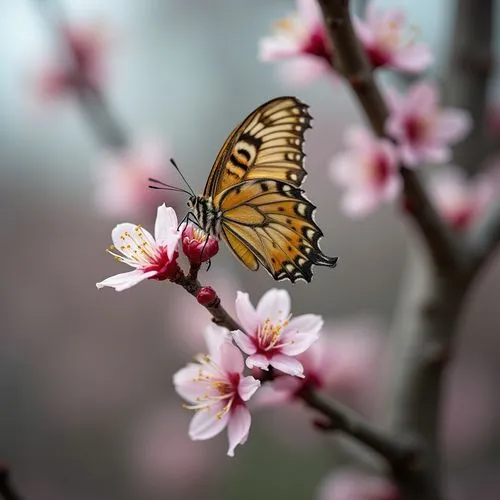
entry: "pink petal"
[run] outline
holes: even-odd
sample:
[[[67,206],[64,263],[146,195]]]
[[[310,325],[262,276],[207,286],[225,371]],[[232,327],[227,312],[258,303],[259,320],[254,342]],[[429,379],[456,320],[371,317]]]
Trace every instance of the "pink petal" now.
[[[329,173],[331,180],[341,186],[349,186],[352,182],[353,176],[353,172],[355,169],[357,156],[349,151],[340,153],[333,157],[330,164]]]
[[[260,318],[250,301],[249,294],[238,291],[237,296],[235,303],[236,311],[238,318],[244,329],[249,335],[254,335],[260,324]]]
[[[220,365],[221,353],[221,348],[224,343],[230,343],[230,334],[228,330],[219,326],[211,324],[206,329],[204,333],[205,342],[207,346],[208,352],[213,359]]]
[[[250,337],[244,333],[239,330],[233,332],[233,338],[239,348],[246,354],[251,355],[256,352],[256,348],[254,343]]]
[[[436,121],[433,132],[433,137],[437,140],[453,143],[460,141],[461,139],[465,137],[472,127],[472,120],[469,113],[463,110],[457,109],[445,109],[440,114]]]
[[[395,174],[390,176],[387,180],[384,188],[381,194],[383,199],[387,201],[391,201],[397,198],[397,196],[401,193],[402,189],[402,181],[399,175]]]
[[[228,373],[235,373],[242,374],[244,367],[244,362],[243,357],[240,350],[233,345],[229,343],[224,343],[220,348],[221,355],[220,362],[220,366]]]
[[[190,422],[189,431],[189,435],[192,440],[204,440],[209,439],[220,433],[226,426],[229,420],[229,413],[224,413],[221,418],[220,413],[222,409],[222,405],[213,406],[209,409],[198,410]]]
[[[427,45],[414,43],[401,48],[393,54],[392,60],[392,64],[397,68],[404,71],[415,73],[423,71],[433,63],[434,58],[432,53]]]
[[[190,363],[185,367],[176,372],[173,377],[173,381],[176,392],[183,398],[188,401],[194,403],[198,397],[200,397],[205,391],[205,386],[194,381],[199,378],[200,370],[200,365],[197,363]]]
[[[238,388],[238,393],[243,401],[248,401],[259,388],[261,384],[260,381],[251,376],[246,376],[248,377],[243,377],[240,381]]]
[[[299,55],[293,59],[288,60],[282,63],[278,71],[278,75],[282,81],[292,85],[301,86],[309,85],[323,76],[330,75],[333,83],[338,80],[338,76],[327,62],[323,58],[307,55]]]
[[[261,354],[253,354],[248,357],[247,356],[246,363],[247,367],[251,369],[254,367],[256,367],[264,370],[268,370],[269,365],[269,361],[267,357]]]
[[[313,28],[317,26],[318,23],[323,23],[322,18],[321,11],[317,3],[317,0],[297,0],[297,8],[300,18],[306,23],[309,28]]]
[[[144,272],[139,269],[132,271],[115,275],[104,280],[101,282],[95,284],[98,289],[108,286],[113,288],[119,292],[128,289],[137,284],[151,277],[155,276],[158,272],[153,270],[153,271]]]
[[[388,135],[396,139],[401,139],[399,138],[405,137],[405,129],[404,131],[402,120],[397,111],[393,111],[393,113],[388,118],[385,125],[385,130]]]
[[[167,248],[167,254],[169,259],[171,259],[176,248],[179,239],[182,233],[177,228],[178,225],[176,213],[172,207],[166,207],[165,204],[159,206],[157,210],[157,215],[155,223],[155,239],[158,246],[162,246]]]
[[[310,314],[305,314],[292,318],[283,331],[283,335],[287,337],[291,334],[298,333],[315,336],[319,333],[323,325],[323,320],[320,315]]]
[[[396,111],[400,110],[401,106],[404,101],[404,99],[394,88],[390,87],[385,91],[385,96],[387,100],[387,103],[392,113]],[[387,124],[386,129],[387,131]]]
[[[427,81],[423,81],[412,86],[408,92],[406,98],[406,103],[409,109],[420,115],[429,113],[436,108],[438,100],[438,92],[436,86]]]
[[[260,300],[257,307],[257,313],[262,322],[268,319],[274,323],[279,321],[283,321],[289,316],[291,305],[290,296],[286,290],[271,289],[265,293]]]
[[[450,161],[452,157],[451,149],[445,146],[447,145],[435,144],[429,144],[421,148],[422,159],[423,159],[429,162],[440,164],[446,163]]]
[[[405,167],[413,167],[417,166],[420,161],[422,160],[421,155],[418,154],[417,150],[408,143],[402,143],[399,148],[399,153],[403,163]]]
[[[372,134],[363,126],[359,125],[350,126],[345,135],[345,141],[348,147],[355,150],[361,150],[368,155],[374,148],[374,138]]]
[[[353,190],[344,195],[341,200],[341,209],[347,216],[356,217],[360,217],[365,216],[375,210],[378,204],[379,198],[370,190],[359,190],[355,191]]]
[[[228,456],[234,456],[234,450],[237,445],[245,442],[248,436],[251,423],[251,416],[249,411],[244,405],[238,405],[231,413],[228,425],[228,437],[229,443]]]
[[[272,357],[269,364],[282,372],[290,375],[299,377],[304,378],[303,366],[296,358],[284,355],[285,354],[277,354]]]
[[[372,30],[370,26],[364,21],[360,19],[356,16],[354,16],[353,21],[355,32],[357,36],[365,47],[371,47],[375,42],[375,38]]]
[[[291,38],[279,35],[264,37],[259,43],[258,54],[259,59],[264,62],[273,62],[282,59],[284,59],[298,55],[300,52],[300,46]]]
[[[128,234],[134,235],[136,232],[137,225],[130,223],[122,223],[115,226],[112,231],[111,236],[112,241],[115,249],[119,251],[126,256],[130,255],[120,247],[124,246],[124,241],[120,238],[126,233],[130,233]],[[148,240],[154,241],[152,235],[146,230],[142,227],[142,231]]]

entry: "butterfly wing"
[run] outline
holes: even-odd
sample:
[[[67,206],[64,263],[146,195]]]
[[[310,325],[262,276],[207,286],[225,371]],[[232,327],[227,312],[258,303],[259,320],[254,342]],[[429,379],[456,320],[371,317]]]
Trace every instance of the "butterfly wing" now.
[[[313,215],[315,207],[303,194],[301,189],[279,180],[263,179],[251,179],[231,186],[218,195],[213,201],[221,212],[221,234],[237,258],[251,270],[257,270],[260,264],[267,269],[274,279],[279,280],[287,278],[293,282],[298,279],[303,279],[309,282],[312,277],[312,265],[335,266],[337,259],[325,256],[319,247],[319,240],[323,234],[314,221]]]
[[[303,165],[304,154],[302,150],[305,130],[310,128],[311,117],[308,112],[308,106],[294,97],[279,97],[262,105],[249,115],[239,126],[234,129],[222,147],[211,170],[203,195],[207,197],[213,197],[229,187],[245,180],[258,179],[274,179],[283,181],[295,186],[300,186],[306,174]]]

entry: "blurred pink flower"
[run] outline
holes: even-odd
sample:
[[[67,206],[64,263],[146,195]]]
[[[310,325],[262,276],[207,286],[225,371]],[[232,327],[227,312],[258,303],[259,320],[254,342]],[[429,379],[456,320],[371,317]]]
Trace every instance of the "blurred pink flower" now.
[[[332,179],[346,190],[341,202],[342,209],[347,214],[353,216],[361,216],[373,211],[382,201],[391,201],[400,193],[401,187],[398,160],[394,147],[388,139],[379,139],[363,127],[356,126],[350,128],[344,137],[348,150],[336,155],[331,162],[330,175]]]
[[[157,409],[144,417],[138,424],[131,437],[130,462],[130,475],[149,490],[155,490],[164,495],[176,491],[180,488],[187,487],[216,472],[213,459],[213,451],[201,449],[186,435],[184,413],[180,414],[181,409],[167,406]]]
[[[189,224],[184,227],[182,234],[182,246],[184,254],[187,256],[191,264],[200,264],[211,259],[212,257],[216,255],[219,249],[218,239],[205,233],[200,229],[196,228],[191,224]]]
[[[318,341],[308,350],[297,357],[304,367],[304,378],[281,376],[271,383],[266,383],[256,396],[256,402],[263,405],[274,405],[294,401],[297,393],[305,385],[310,385],[348,403],[364,413],[370,413],[377,397],[377,381],[382,378],[383,354],[384,343],[379,327],[372,321],[357,319],[343,322],[327,323]]]
[[[457,143],[467,135],[473,123],[467,111],[453,108],[441,109],[438,105],[438,91],[435,85],[425,81],[417,83],[410,88],[405,96],[400,95],[392,89],[388,94],[390,111],[390,115],[386,124],[386,131],[397,141],[400,155],[405,166],[412,167],[417,165],[421,162],[444,163],[450,161],[451,157],[450,145]]]
[[[442,217],[456,230],[466,229],[483,215],[485,209],[497,198],[500,188],[500,171],[498,167],[487,170],[469,179],[463,170],[454,166],[445,166],[433,171],[429,178],[429,193]]]
[[[159,205],[160,200],[166,200],[165,192],[169,194],[168,199],[172,203],[171,191],[148,189],[148,178],[164,177],[168,170],[167,151],[159,141],[146,140],[120,152],[106,151],[99,163],[93,170],[95,178],[96,188],[95,195],[97,206],[104,214],[112,216],[127,216],[141,214],[148,214]]]
[[[96,284],[97,288],[108,286],[113,288],[117,291],[122,291],[131,287],[146,279],[166,280],[174,277],[178,271],[177,259],[178,255],[177,245],[182,233],[178,229],[177,217],[174,209],[164,204],[158,207],[155,225],[155,233],[154,237],[146,230],[140,226],[129,223],[123,223],[116,226],[112,232],[113,246],[107,251],[119,261],[133,267],[134,271],[118,274]]]
[[[252,376],[243,376],[244,360],[242,355],[220,328],[212,326],[207,329],[206,337],[209,354],[197,356],[196,363],[191,363],[174,375],[174,382],[175,388],[179,395],[191,403],[187,408],[196,411],[189,428],[189,434],[192,440],[203,440],[212,438],[227,427],[229,443],[228,456],[234,456],[234,448],[239,444],[244,444],[247,440],[251,423],[251,416],[246,404],[259,387],[261,383]]]
[[[61,41],[71,58],[70,62],[64,57],[59,57],[59,60],[45,64],[39,71],[36,81],[39,96],[43,99],[51,99],[58,98],[73,91],[83,84],[98,88],[102,87],[105,79],[105,55],[109,40],[109,35],[101,23],[95,22],[82,25],[64,25],[61,30]],[[62,55],[66,55],[63,49]]]
[[[255,367],[266,370],[271,366],[280,371],[287,374],[300,377],[304,376],[302,363],[295,357],[307,350],[318,338],[323,322],[321,316],[310,314],[302,315],[291,319],[290,308],[290,297],[287,291],[283,290],[271,289],[263,295],[255,309],[251,303],[247,293],[238,292],[236,300],[236,312],[241,325],[246,333],[238,330],[233,333],[233,338],[242,351],[248,355],[246,363],[249,368]]]
[[[297,11],[276,23],[276,29],[274,34],[261,40],[259,46],[259,56],[262,61],[271,62],[294,58],[293,65],[287,64],[286,68],[287,72],[296,83],[306,83],[332,71],[331,61],[332,51],[330,47],[328,36],[323,23],[323,18],[316,0],[297,0]]]
[[[321,485],[318,494],[318,500],[398,500],[400,496],[395,485],[385,478],[366,474],[362,472],[351,469],[341,469],[336,471],[328,476]]]
[[[389,9],[382,11],[376,9],[374,0],[370,0],[366,6],[364,21],[354,16],[353,20],[356,33],[364,46],[374,68],[382,66],[387,66],[397,70],[414,73],[425,70],[433,61],[433,57],[428,46],[422,43],[416,43],[412,37],[405,37],[405,16],[399,9]]]

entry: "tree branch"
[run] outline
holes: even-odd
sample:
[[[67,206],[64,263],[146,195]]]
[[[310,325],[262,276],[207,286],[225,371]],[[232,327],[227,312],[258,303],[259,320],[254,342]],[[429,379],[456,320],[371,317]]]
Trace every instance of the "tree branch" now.
[[[492,204],[487,212],[469,231],[468,240],[472,252],[476,260],[476,267],[479,267],[493,252],[500,242],[500,201]]]
[[[384,458],[394,471],[402,470],[413,467],[413,464],[418,463],[419,457],[418,448],[412,443],[406,443],[401,439],[397,440],[393,437],[374,427],[358,414],[349,408],[335,401],[328,401],[309,387],[305,387],[298,395],[309,407],[315,409],[328,419],[326,429],[345,433],[367,446]]]
[[[448,79],[447,94],[449,104],[458,107],[468,110],[474,122],[475,126],[469,135],[456,146],[454,158],[456,163],[462,167],[470,174],[477,172],[490,148],[486,147],[489,141],[485,133],[485,116],[487,109],[487,103],[489,80],[493,72],[493,46],[492,39],[494,16],[494,0],[457,0],[454,24],[452,32],[453,36],[450,44],[452,49],[451,62],[448,72]]]
[[[355,34],[349,13],[349,0],[318,0],[324,16],[325,22],[334,50],[334,58],[344,77],[349,83],[366,115],[376,135],[385,136],[385,124],[388,114],[388,110],[383,97],[373,77],[372,70],[365,53]],[[463,265],[463,250],[456,240],[456,237],[442,221],[428,197],[418,178],[414,172],[402,166],[401,172],[404,183],[404,192],[407,204],[409,208],[408,212],[413,218],[428,244],[429,250],[437,267],[443,269],[458,268]]]
[[[4,500],[21,500],[21,497],[16,491],[10,480],[10,473],[8,467],[2,464],[0,467],[0,494]]]

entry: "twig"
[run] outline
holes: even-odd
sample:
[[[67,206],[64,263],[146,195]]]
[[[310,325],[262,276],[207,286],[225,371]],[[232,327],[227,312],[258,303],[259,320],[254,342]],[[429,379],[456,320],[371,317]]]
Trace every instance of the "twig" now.
[[[388,114],[388,110],[383,97],[373,77],[372,70],[365,53],[355,34],[349,13],[349,0],[319,0],[334,51],[334,57],[344,77],[350,85],[362,107],[375,133],[379,136],[385,136],[385,124]],[[404,192],[407,204],[409,208],[408,212],[419,227],[427,243],[434,262],[438,268],[443,269],[460,268],[463,264],[463,250],[456,240],[455,236],[443,222],[439,216],[414,172],[403,167],[401,170],[404,183]]]
[[[384,458],[394,471],[410,468],[419,461],[418,447],[413,443],[406,443],[401,439],[397,439],[374,427],[362,417],[349,408],[335,401],[328,401],[311,388],[307,386],[297,394],[309,407],[315,409],[328,419],[327,430],[339,431],[349,435],[370,448]]]
[[[485,133],[485,116],[487,109],[487,102],[489,81],[493,71],[493,43],[492,38],[494,17],[494,0],[456,0],[455,5],[456,11],[450,44],[452,51],[451,62],[448,73],[448,83],[447,94],[448,104],[468,110],[474,122],[475,126],[469,135],[455,147],[454,161],[470,174],[477,172],[491,147],[487,147],[489,141]]]
[[[10,480],[10,475],[9,468],[2,464],[0,466],[0,494],[4,500],[21,500],[21,497],[16,491]]]

